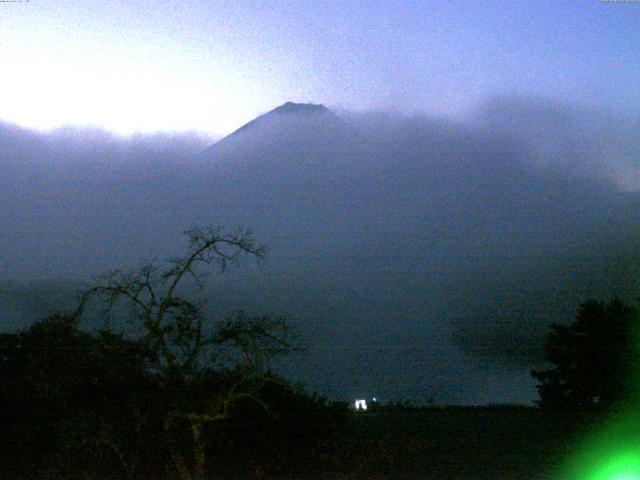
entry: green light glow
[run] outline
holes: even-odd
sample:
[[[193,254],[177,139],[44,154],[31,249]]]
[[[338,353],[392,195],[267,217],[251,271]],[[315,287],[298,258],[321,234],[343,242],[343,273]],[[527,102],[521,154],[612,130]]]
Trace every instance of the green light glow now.
[[[607,462],[600,468],[596,470],[589,480],[640,480],[640,455],[635,452],[627,452],[622,454],[615,456]]]
[[[600,426],[595,428],[584,440],[568,464],[564,474],[560,477],[564,480],[640,480],[640,412],[631,409],[610,418]]]
[[[559,480],[640,480],[640,381],[640,349],[639,349],[627,359],[633,373],[628,382],[636,382],[636,388],[631,388],[626,398],[620,400],[613,410],[617,412],[603,419],[597,424],[593,425],[578,444],[570,448],[572,452],[569,459],[560,471]],[[636,318],[633,334],[636,344],[640,344],[640,319]]]

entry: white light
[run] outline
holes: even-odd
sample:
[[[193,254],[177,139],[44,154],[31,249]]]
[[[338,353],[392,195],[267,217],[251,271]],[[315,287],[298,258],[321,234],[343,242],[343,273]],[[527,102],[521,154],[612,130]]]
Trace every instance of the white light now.
[[[362,399],[357,399],[355,402],[355,410],[357,411],[361,410],[366,411],[367,409],[367,405],[366,400]]]

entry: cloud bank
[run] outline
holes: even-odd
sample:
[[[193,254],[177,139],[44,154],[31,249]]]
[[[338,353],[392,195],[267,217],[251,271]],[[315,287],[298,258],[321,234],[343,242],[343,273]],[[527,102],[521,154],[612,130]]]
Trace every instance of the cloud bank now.
[[[285,314],[295,320],[310,342],[310,354],[282,367],[314,389],[338,398],[374,394],[382,398],[434,398],[444,402],[528,401],[535,395],[528,370],[540,362],[540,341],[550,321],[568,321],[577,304],[589,296],[636,295],[639,281],[640,201],[640,115],[591,110],[530,100],[502,98],[484,104],[467,123],[392,114],[269,114],[208,149],[209,140],[194,135],[117,137],[96,130],[66,130],[42,133],[0,124],[0,276],[5,299],[0,307],[6,325],[15,326],[43,313],[44,302],[28,307],[29,286],[45,281],[74,286],[104,270],[134,266],[183,251],[181,232],[192,225],[215,223],[249,227],[272,251],[264,268],[244,267],[212,282],[212,312],[219,315],[236,308]]]

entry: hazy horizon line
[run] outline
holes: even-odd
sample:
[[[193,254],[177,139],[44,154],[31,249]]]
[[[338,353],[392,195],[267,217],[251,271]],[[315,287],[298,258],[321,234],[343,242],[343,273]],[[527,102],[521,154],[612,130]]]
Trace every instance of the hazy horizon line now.
[[[640,110],[636,111],[618,106],[583,102],[542,95],[514,94],[494,94],[476,102],[470,107],[459,111],[446,113],[425,108],[406,109],[401,107],[389,106],[366,108],[348,107],[316,100],[310,101],[299,101],[287,100],[271,107],[256,112],[242,122],[222,131],[216,131],[196,126],[186,129],[175,129],[167,128],[153,129],[119,130],[106,125],[90,123],[61,123],[55,126],[38,126],[0,117],[0,125],[7,125],[47,135],[53,135],[70,131],[90,131],[119,139],[128,139],[138,137],[169,136],[182,136],[203,137],[212,141],[220,140],[255,119],[287,103],[323,105],[338,116],[389,116],[407,119],[425,118],[432,120],[442,120],[463,125],[472,123],[473,116],[489,105],[501,102],[524,104],[536,104],[552,108],[582,112],[600,112],[612,114],[640,115]]]

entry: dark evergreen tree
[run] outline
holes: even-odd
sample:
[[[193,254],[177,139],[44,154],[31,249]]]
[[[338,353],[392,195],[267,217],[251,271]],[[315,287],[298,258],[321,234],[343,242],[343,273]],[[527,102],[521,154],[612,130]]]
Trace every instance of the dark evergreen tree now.
[[[531,372],[538,381],[539,405],[551,409],[570,409],[583,408],[605,410],[621,407],[634,400],[639,390],[640,366],[639,318],[637,309],[619,299],[615,299],[608,302],[588,301],[581,304],[577,311],[574,322],[569,325],[552,324],[552,331],[547,337],[544,347],[545,359],[554,366],[547,370]]]

